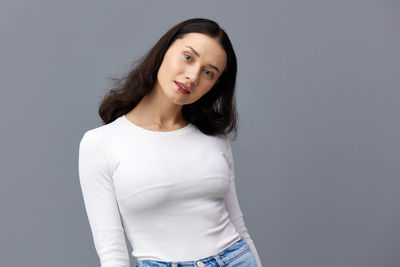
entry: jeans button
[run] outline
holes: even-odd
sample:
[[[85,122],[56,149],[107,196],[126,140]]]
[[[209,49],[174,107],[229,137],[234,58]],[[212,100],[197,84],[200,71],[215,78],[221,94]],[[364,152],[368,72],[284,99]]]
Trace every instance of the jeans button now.
[[[197,264],[198,267],[204,267],[204,263],[202,261],[198,261]]]

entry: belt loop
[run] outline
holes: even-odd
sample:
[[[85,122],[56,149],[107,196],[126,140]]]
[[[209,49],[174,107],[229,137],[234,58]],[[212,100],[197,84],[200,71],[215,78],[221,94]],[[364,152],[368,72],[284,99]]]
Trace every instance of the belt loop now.
[[[219,266],[220,267],[224,267],[225,266],[221,259],[220,259],[219,255],[217,255],[214,257],[217,262],[218,262]]]
[[[172,267],[177,267],[179,265],[175,262],[172,262]]]

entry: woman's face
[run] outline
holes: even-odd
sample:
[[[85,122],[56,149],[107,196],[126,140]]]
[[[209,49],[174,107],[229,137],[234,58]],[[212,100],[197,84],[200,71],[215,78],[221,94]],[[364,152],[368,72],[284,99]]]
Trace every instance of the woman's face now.
[[[158,72],[157,77],[156,89],[160,89],[173,103],[180,105],[189,104],[195,102],[210,90],[214,85],[226,67],[227,57],[223,47],[214,39],[204,34],[198,33],[187,33],[182,39],[177,39],[171,44],[164,57]],[[183,89],[179,85],[184,86],[187,90]]]

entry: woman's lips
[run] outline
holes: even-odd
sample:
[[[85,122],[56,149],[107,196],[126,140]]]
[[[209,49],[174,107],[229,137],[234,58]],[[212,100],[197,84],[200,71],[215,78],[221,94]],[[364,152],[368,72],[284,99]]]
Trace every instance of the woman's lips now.
[[[179,84],[182,84],[185,88],[187,87],[183,84],[175,81],[175,84],[178,90],[179,91],[184,94],[190,94],[190,91],[187,91],[180,87]]]

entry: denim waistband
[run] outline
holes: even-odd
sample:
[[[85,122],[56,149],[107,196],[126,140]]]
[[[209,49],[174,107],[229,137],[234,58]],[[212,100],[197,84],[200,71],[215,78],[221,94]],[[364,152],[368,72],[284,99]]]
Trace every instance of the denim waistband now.
[[[201,267],[205,266],[209,263],[214,260],[218,263],[220,267],[223,267],[241,256],[245,253],[250,250],[249,246],[246,242],[242,236],[240,239],[230,246],[221,252],[216,255],[201,259],[193,261],[173,262],[165,262],[150,260],[146,260],[138,261],[138,267],[145,266],[176,267]]]

